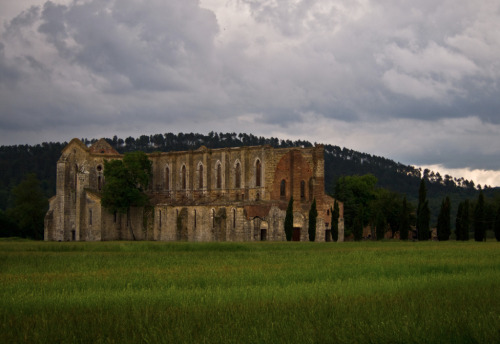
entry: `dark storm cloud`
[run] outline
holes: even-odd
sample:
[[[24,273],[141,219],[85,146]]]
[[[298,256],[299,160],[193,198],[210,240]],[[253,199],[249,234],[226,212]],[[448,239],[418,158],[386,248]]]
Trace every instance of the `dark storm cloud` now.
[[[138,135],[170,131],[230,131],[298,138],[341,145],[410,163],[500,169],[500,147],[500,139],[499,91],[500,67],[500,5],[497,0],[472,2],[438,1],[294,0],[290,1],[210,0],[141,1],[137,0],[60,0],[30,7],[7,22],[0,36],[0,119],[2,143],[17,141],[16,131],[32,132],[34,140],[39,137],[84,136]]]

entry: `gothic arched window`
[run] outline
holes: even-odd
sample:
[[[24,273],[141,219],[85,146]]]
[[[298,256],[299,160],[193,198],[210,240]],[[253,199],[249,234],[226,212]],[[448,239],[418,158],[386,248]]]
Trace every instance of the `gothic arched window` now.
[[[202,189],[203,187],[203,166],[201,163],[199,166],[199,177],[198,175],[199,179],[198,182],[199,186],[198,184],[199,189]]]
[[[235,168],[235,188],[241,188],[241,166],[239,162],[237,162]]]
[[[255,167],[256,179],[256,184],[255,182],[256,187],[260,187],[261,185],[261,164],[260,160],[257,160],[256,163]]]
[[[182,189],[185,190],[186,188],[186,169],[185,165],[182,166],[181,175],[181,179]]]
[[[280,184],[280,197],[285,197],[286,195],[286,181],[283,179]]]
[[[170,190],[170,172],[169,167],[166,167],[165,170],[165,188],[166,190]]]
[[[217,164],[216,173],[216,188],[222,188],[222,171],[221,164],[219,163]]]

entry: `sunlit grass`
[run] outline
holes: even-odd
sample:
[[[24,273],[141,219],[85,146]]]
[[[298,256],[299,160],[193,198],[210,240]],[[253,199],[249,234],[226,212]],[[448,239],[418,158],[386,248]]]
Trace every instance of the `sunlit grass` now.
[[[0,342],[68,342],[168,342],[253,343],[257,342],[304,343],[343,342],[500,342],[500,244],[495,242],[477,243],[473,242],[417,243],[391,242],[335,243],[174,243],[140,242],[54,243],[25,241],[0,241]]]

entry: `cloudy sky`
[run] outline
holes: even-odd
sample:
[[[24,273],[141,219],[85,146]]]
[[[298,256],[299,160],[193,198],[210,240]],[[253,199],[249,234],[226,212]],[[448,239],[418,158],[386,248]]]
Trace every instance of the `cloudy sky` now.
[[[333,144],[389,158],[407,164],[423,166],[492,186],[500,186],[500,0],[380,0],[72,0],[37,1],[33,0],[1,0],[0,8],[0,145],[68,141],[72,138],[122,137],[171,132],[239,132]]]

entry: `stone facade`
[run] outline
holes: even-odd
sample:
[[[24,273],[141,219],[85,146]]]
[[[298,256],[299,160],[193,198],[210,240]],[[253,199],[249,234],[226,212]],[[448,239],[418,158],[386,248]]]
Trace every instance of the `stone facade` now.
[[[101,206],[101,191],[104,184],[104,161],[123,158],[103,138],[88,148],[79,139],[73,139],[63,150],[57,165],[57,186],[56,195],[50,199],[50,207],[45,219],[45,240],[56,241],[143,240],[184,241],[253,241],[266,240],[285,241],[284,222],[287,205],[291,195],[294,200],[294,240],[308,241],[308,215],[312,200],[316,199],[318,214],[317,222],[316,241],[330,241],[330,213],[334,199],[324,194],[324,147],[275,149],[269,146],[211,149],[203,147],[193,151],[181,152],[154,153],[147,155],[152,162],[152,178],[148,192],[151,206],[140,208],[131,208],[127,214],[110,213]],[[343,207],[340,203],[339,241],[343,241]]]

